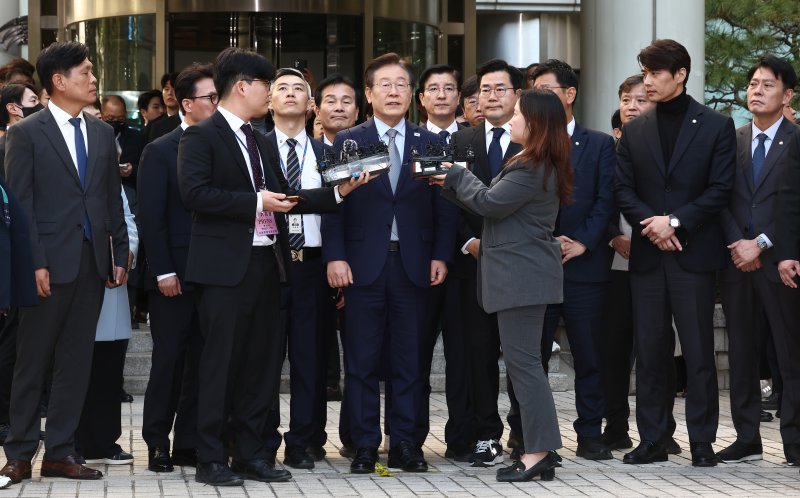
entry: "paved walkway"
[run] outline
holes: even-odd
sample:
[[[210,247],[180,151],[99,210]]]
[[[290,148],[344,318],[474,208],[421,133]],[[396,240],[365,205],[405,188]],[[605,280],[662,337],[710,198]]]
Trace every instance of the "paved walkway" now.
[[[0,497],[65,497],[100,498],[211,496],[251,497],[276,496],[283,498],[299,496],[389,496],[396,498],[403,496],[626,496],[800,496],[800,476],[797,468],[785,466],[777,420],[761,425],[765,453],[763,461],[700,469],[691,467],[683,409],[683,400],[676,400],[677,438],[684,452],[662,464],[635,466],[621,464],[622,452],[615,452],[615,461],[592,462],[575,457],[576,441],[571,422],[575,416],[573,392],[555,393],[564,447],[559,453],[564,457],[563,468],[557,469],[555,481],[544,483],[499,484],[494,480],[495,469],[478,469],[444,459],[443,431],[447,415],[443,394],[433,394],[431,401],[431,434],[424,449],[432,470],[426,474],[406,474],[396,471],[392,477],[349,475],[349,461],[338,455],[339,442],[336,427],[340,403],[328,403],[328,458],[311,471],[293,470],[294,481],[272,485],[250,481],[242,488],[216,488],[195,483],[193,468],[184,468],[171,474],[155,474],[147,471],[147,449],[141,437],[142,397],[138,396],[133,404],[123,406],[123,448],[132,452],[136,460],[134,465],[102,468],[106,478],[101,481],[77,482],[61,479],[39,477],[42,450],[38,453],[33,472],[33,479],[0,491]],[[735,436],[729,414],[729,396],[725,392],[721,397],[721,418],[716,449],[726,446]],[[283,428],[287,425],[288,395],[282,395]],[[501,414],[507,411],[508,399],[501,395]],[[382,462],[386,464],[386,455],[381,455]],[[0,457],[0,466],[6,462]]]

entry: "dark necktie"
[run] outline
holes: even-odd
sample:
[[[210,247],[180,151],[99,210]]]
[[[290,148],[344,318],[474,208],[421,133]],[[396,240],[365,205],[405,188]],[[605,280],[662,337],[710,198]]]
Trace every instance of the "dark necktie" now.
[[[390,163],[391,165],[389,173],[390,185],[394,194],[399,180],[402,163],[395,139],[398,131],[392,128],[391,128],[385,133],[389,138],[388,143]],[[391,231],[390,240],[395,241],[399,241],[398,227],[397,229],[396,217],[393,217]]]
[[[505,128],[492,128],[493,137],[488,150],[488,156],[491,176],[493,178],[498,175],[501,169],[503,156],[502,149],[500,142],[500,138],[505,132]]]
[[[290,147],[287,156],[287,180],[291,189],[298,190],[301,188],[301,166],[296,151],[297,139],[288,138],[285,143]],[[289,233],[289,239],[290,245],[292,249],[300,249],[304,246],[305,240],[301,229],[301,233]]]
[[[753,153],[752,159],[753,173],[753,179],[754,185],[757,184],[760,173],[765,159],[766,153],[765,142],[768,137],[765,133],[761,133],[756,137],[759,141],[759,142]]]
[[[246,140],[246,147],[248,152],[255,190],[259,191],[266,188],[264,180],[258,148],[253,130],[249,123],[245,123],[241,127],[242,132],[245,134]]]
[[[80,124],[82,118],[77,117],[69,119],[70,124],[75,128],[75,144],[77,164],[78,171],[81,187],[85,191],[86,172],[88,160],[84,138]],[[84,235],[87,240],[92,240],[92,234],[90,222],[86,208],[84,203]]]
[[[441,130],[438,134],[441,138],[443,143],[448,144],[449,142],[450,133],[446,130]]]

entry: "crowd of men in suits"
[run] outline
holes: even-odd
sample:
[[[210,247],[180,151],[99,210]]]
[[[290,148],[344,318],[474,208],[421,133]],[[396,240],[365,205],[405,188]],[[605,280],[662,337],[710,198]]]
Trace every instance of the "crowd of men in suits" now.
[[[613,459],[612,451],[631,448],[628,396],[631,367],[636,362],[636,415],[640,444],[622,458],[625,463],[648,465],[683,451],[673,437],[675,329],[687,365],[686,416],[693,466],[761,459],[759,350],[763,316],[769,323],[783,383],[780,426],[788,464],[800,466],[800,340],[791,327],[800,321],[800,128],[785,114],[798,79],[789,61],[764,55],[748,73],[747,102],[754,120],[735,131],[732,119],[700,104],[685,92],[692,62],[686,49],[674,40],[657,40],[638,54],[641,72],[620,83],[617,138],[578,124],[573,112],[580,88],[576,72],[565,62],[551,59],[521,70],[495,58],[466,80],[449,65],[429,66],[418,76],[398,54],[383,54],[367,64],[361,88],[345,75],[331,75],[315,85],[308,71],[274,67],[261,55],[236,48],[223,49],[212,64],[194,64],[162,79],[163,90],[142,93],[137,105],[146,126],[141,134],[127,125],[124,99],[105,95],[101,111],[105,124],[82,110],[97,100],[96,82],[86,48],[77,42],[55,43],[42,52],[35,69],[51,101],[42,109],[31,81],[0,88],[0,120],[6,127],[0,251],[0,311],[14,310],[3,331],[1,422],[10,423],[1,475],[16,483],[31,476],[31,461],[38,447],[41,393],[50,392],[42,475],[97,480],[103,473],[86,467],[76,436],[93,360],[91,345],[105,287],[125,285],[130,268],[120,189],[130,198],[143,247],[141,276],[153,340],[152,369],[144,400],[143,432],[151,472],[172,472],[176,466],[197,466],[196,480],[215,485],[242,485],[244,478],[270,482],[291,480],[291,472],[275,464],[282,442],[284,467],[308,470],[324,457],[329,358],[339,367],[337,328],[344,352],[344,389],[339,423],[340,453],[352,460],[351,473],[373,473],[382,441],[388,448],[388,466],[415,473],[429,470],[423,450],[429,430],[429,378],[434,345],[441,330],[446,362],[446,458],[486,468],[504,462],[503,423],[498,408],[500,347],[496,317],[478,305],[476,263],[481,256],[482,218],[445,200],[437,187],[411,177],[410,155],[436,143],[475,153],[469,169],[487,185],[522,147],[511,140],[509,123],[522,90],[533,88],[553,91],[564,105],[574,173],[573,201],[561,207],[554,235],[562,245],[564,301],[548,306],[540,348],[545,369],[562,319],[574,359],[577,456],[592,460]],[[316,164],[326,153],[341,154],[345,140],[388,146],[391,169],[375,178],[365,174],[334,187],[325,186]],[[717,453],[714,449],[719,411],[712,322],[717,281],[726,315],[730,350],[731,404],[737,440]],[[288,351],[290,370],[289,428],[281,435],[278,396],[281,368]],[[517,459],[524,440],[511,380],[508,447]],[[94,463],[127,464],[133,459],[116,445]],[[415,96],[426,120],[419,125],[406,118]],[[380,426],[380,382],[385,382],[384,427]]]

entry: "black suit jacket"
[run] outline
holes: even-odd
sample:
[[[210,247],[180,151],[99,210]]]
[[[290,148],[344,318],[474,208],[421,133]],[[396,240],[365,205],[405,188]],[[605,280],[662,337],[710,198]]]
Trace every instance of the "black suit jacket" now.
[[[676,255],[678,263],[687,271],[696,272],[715,271],[724,268],[728,255],[721,227],[720,213],[728,205],[735,173],[735,131],[732,119],[717,112],[691,99],[669,165],[664,163],[655,109],[648,111],[626,125],[617,150],[618,159],[615,192],[619,208],[634,228],[631,245],[630,270],[643,272],[655,269],[661,262],[662,252],[645,237],[641,236],[639,222],[651,216],[674,214],[682,224],[677,233],[684,250]]]
[[[50,110],[45,109],[8,128],[5,164],[8,182],[27,215],[34,268],[48,268],[51,284],[70,283],[77,277],[84,235],[84,211],[88,214],[92,232],[92,244],[99,278],[107,279],[110,263],[109,234],[112,238],[116,266],[127,267],[128,239],[121,198],[121,188],[116,146],[112,128],[107,124],[85,113],[88,157],[85,185],[82,189],[77,169],[63,136]]]
[[[125,126],[120,133],[118,139],[121,149],[121,153],[119,159],[120,164],[130,163],[132,166],[132,174],[121,179],[122,184],[130,187],[136,190],[138,169],[143,150],[146,143],[144,135],[140,132],[132,128]]]
[[[776,221],[778,217],[778,194],[781,184],[781,174],[789,162],[800,161],[796,150],[791,150],[800,132],[800,127],[788,120],[784,119],[778,129],[762,167],[758,180],[754,182],[752,164],[752,123],[737,129],[737,163],[734,186],[729,205],[721,214],[726,245],[741,239],[753,239],[763,232],[775,244],[777,239],[776,228]],[[772,282],[779,282],[775,247],[761,252],[762,270]],[[743,272],[739,271],[728,256],[728,265],[719,277],[726,280],[738,280],[743,276]]]
[[[778,201],[776,232],[776,238],[774,241],[774,260],[778,262],[785,260],[800,260],[800,137],[794,133],[789,149],[786,153],[786,160],[782,167]]]
[[[178,154],[178,185],[184,205],[193,212],[193,222],[185,277],[190,282],[221,286],[236,286],[243,278],[250,259],[256,214],[257,196],[248,171],[248,167],[234,133],[223,115],[217,111],[212,117],[186,130],[181,137]],[[271,158],[267,141],[261,134],[254,133],[262,161],[267,190],[294,195],[294,191],[289,188],[279,164]],[[336,210],[337,206],[332,187],[296,191],[307,200],[296,205],[291,213],[302,214]],[[288,230],[284,216],[275,215],[279,230],[278,241],[287,271],[291,269],[289,254]]]
[[[483,223],[483,217],[462,208],[459,216],[453,262],[450,266],[449,271],[450,275],[462,278],[474,277],[477,271],[476,260],[472,255],[462,253],[461,248],[472,238],[481,238]],[[459,153],[463,153],[470,144],[475,154],[475,160],[470,167],[471,172],[486,185],[489,186],[492,180],[487,152],[485,127],[482,122],[479,126],[460,129],[452,135],[450,143],[455,146]],[[521,151],[523,147],[515,142],[510,142],[503,159],[503,163]]]
[[[6,138],[5,134],[4,136],[0,136],[0,179],[5,180],[5,171],[4,162],[5,158]]]
[[[183,129],[179,127],[146,146],[139,167],[138,187],[139,211],[137,220],[141,228],[141,238],[145,247],[147,269],[145,285],[149,290],[157,287],[157,276],[176,272],[183,289],[190,289],[191,285],[185,282],[185,271],[190,240],[192,219],[191,213],[183,204],[178,187],[177,166],[178,148]]]
[[[147,129],[146,143],[152,142],[158,138],[167,134],[179,126],[181,122],[180,115],[177,114],[170,116],[164,115],[148,125]]]
[[[38,303],[34,273],[30,249],[30,238],[27,223],[27,217],[20,207],[19,203],[8,185],[0,177],[0,186],[6,193],[8,197],[8,208],[11,220],[10,226],[6,226],[2,218],[3,200],[0,195],[0,310],[6,310],[13,306],[30,306]]]
[[[264,135],[264,136],[269,146],[267,152],[269,161],[280,165],[280,155],[278,147],[277,138],[274,128]],[[322,143],[322,141],[316,140],[307,135],[309,142],[310,140],[311,151],[316,159],[320,159],[325,151],[333,152],[333,148]],[[303,166],[301,163],[301,176]],[[283,168],[281,168],[282,174],[283,172]]]

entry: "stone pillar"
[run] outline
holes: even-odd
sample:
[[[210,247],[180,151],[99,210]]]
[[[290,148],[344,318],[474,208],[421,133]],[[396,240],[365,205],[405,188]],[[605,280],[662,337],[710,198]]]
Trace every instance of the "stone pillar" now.
[[[686,47],[692,59],[692,65],[687,86],[688,93],[699,102],[704,102],[705,0],[582,0],[581,5],[581,69],[578,101],[582,112],[578,117],[583,125],[610,134],[610,116],[618,106],[618,86],[627,77],[641,71],[636,58],[640,50],[658,38],[672,38]]]

